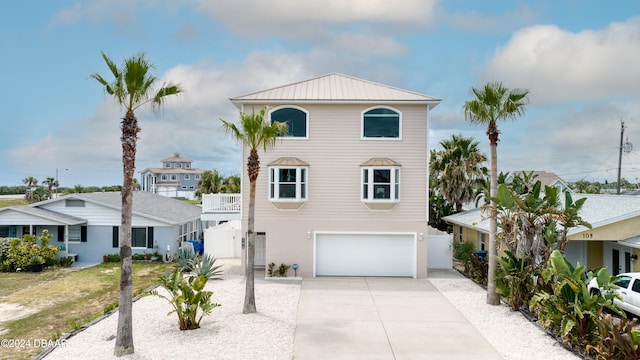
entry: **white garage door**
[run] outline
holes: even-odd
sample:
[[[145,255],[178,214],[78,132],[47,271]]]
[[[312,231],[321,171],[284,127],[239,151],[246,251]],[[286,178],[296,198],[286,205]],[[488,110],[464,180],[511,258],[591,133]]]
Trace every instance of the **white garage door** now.
[[[315,275],[320,276],[393,276],[416,277],[416,239],[415,234],[400,233],[384,234],[321,233],[316,235],[315,242]]]

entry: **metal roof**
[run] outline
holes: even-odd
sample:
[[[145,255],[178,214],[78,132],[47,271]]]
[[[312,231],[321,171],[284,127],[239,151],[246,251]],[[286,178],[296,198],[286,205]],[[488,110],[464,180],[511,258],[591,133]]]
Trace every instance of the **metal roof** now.
[[[317,102],[334,103],[401,103],[424,104],[431,108],[435,106],[442,100],[434,97],[356,78],[336,73],[326,75],[241,96],[230,98],[232,102],[239,107],[243,104],[254,103],[264,104]]]
[[[640,196],[595,194],[573,194],[571,198],[575,201],[581,198],[587,198],[579,214],[584,220],[591,224],[593,228],[597,228],[615,223],[624,220],[640,216]],[[482,209],[472,209],[463,212],[443,217],[444,220],[453,224],[469,227],[485,233],[489,233],[489,225],[488,214],[483,214]],[[568,235],[584,232],[587,228],[580,226],[570,229]],[[560,200],[564,203],[564,195],[560,195]]]

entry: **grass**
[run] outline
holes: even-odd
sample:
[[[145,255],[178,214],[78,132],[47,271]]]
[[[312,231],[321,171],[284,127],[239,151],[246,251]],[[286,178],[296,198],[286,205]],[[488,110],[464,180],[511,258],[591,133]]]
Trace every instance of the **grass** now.
[[[5,207],[12,206],[25,205],[29,203],[27,200],[23,199],[0,199],[0,208]]]
[[[3,322],[2,326],[6,332],[0,335],[0,339],[45,339],[50,340],[59,338],[61,334],[78,329],[84,324],[102,315],[117,304],[119,297],[120,263],[103,263],[96,266],[80,270],[60,269],[48,269],[40,273],[3,273],[0,279],[0,303],[20,304],[33,313],[20,319]],[[155,263],[133,263],[133,292],[135,297],[151,286],[157,284],[157,279],[160,274],[173,268],[173,264]],[[0,359],[31,359],[44,349],[29,348],[0,348]]]

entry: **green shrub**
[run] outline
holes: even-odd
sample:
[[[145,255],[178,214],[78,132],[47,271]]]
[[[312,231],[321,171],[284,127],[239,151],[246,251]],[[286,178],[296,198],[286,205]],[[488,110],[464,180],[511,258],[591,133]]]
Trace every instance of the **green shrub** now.
[[[531,298],[530,308],[538,317],[538,321],[547,329],[574,347],[585,348],[588,344],[596,344],[599,337],[599,322],[602,318],[605,308],[626,318],[626,314],[613,303],[614,292],[603,291],[602,295],[592,294],[588,291],[587,285],[595,275],[599,287],[607,289],[612,286],[612,278],[606,268],[599,268],[591,271],[585,276],[584,267],[578,263],[575,269],[558,250],[554,250],[550,256],[547,268],[542,271],[542,284],[539,291]]]
[[[287,264],[281,263],[277,271],[278,275],[282,277],[286,277],[287,276],[287,272],[291,265]]]
[[[595,345],[586,345],[586,354],[594,356],[598,360],[636,360],[640,359],[640,333],[636,328],[638,325],[638,319],[631,320],[627,319],[614,319],[610,314],[606,314],[599,323],[599,337]]]
[[[14,239],[12,238],[0,238],[0,262],[1,264],[4,260],[9,249],[11,241]]]
[[[529,303],[534,291],[533,290],[535,285],[534,280],[540,272],[539,267],[527,264],[526,257],[518,258],[512,253],[506,250],[506,256],[498,258],[498,267],[496,273],[496,292],[505,298],[512,311],[518,310]]]
[[[109,259],[109,262],[120,262],[121,260],[121,258],[119,254],[115,253],[116,254],[110,254],[108,255]]]
[[[6,256],[2,263],[3,270],[8,271],[16,271],[18,268],[25,269],[31,264],[31,260],[34,256],[38,256],[42,258],[44,264],[48,265],[52,265],[57,262],[56,258],[59,248],[49,244],[51,234],[45,229],[39,238],[33,235],[24,235],[22,239],[15,238],[11,240]],[[36,244],[38,239],[42,245]]]
[[[197,329],[204,314],[210,314],[214,308],[220,306],[220,304],[212,302],[211,297],[214,292],[203,290],[208,280],[206,276],[193,274],[185,278],[180,268],[176,268],[173,273],[165,273],[160,278],[160,285],[170,293],[169,297],[162,295],[155,290],[150,293],[166,300],[172,305],[173,309],[168,315],[175,313],[178,315],[178,322],[180,330],[188,330]]]

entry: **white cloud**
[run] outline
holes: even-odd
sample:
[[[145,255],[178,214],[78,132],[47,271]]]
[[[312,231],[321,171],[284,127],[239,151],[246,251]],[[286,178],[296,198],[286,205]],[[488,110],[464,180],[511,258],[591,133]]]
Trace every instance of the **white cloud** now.
[[[139,134],[137,158],[137,172],[147,167],[157,167],[161,165],[160,160],[178,152],[195,161],[194,166],[203,169],[218,169],[224,174],[239,173],[242,161],[239,144],[235,143],[220,127],[219,117],[232,121],[238,119],[238,109],[228,101],[230,97],[285,84],[309,77],[301,58],[286,54],[254,52],[238,65],[231,64],[221,67],[209,64],[179,65],[166,72],[160,81],[170,80],[179,83],[186,91],[175,98],[169,98],[164,108],[156,115],[148,108],[142,108],[135,112],[142,130]],[[61,176],[61,186],[121,184],[122,180],[120,133],[119,123],[123,111],[110,98],[98,106],[94,115],[78,121],[54,134],[34,142],[16,148],[9,154],[13,163],[19,164],[22,172],[40,178],[52,176],[56,168],[67,169]]]
[[[599,31],[587,30],[575,33],[563,30],[555,26],[543,25],[526,28],[515,33],[507,44],[497,49],[483,70],[480,77],[482,82],[496,80],[503,81],[507,87],[517,87],[530,89],[532,102],[536,105],[581,100],[608,99],[618,96],[638,96],[640,92],[637,82],[640,77],[640,69],[637,65],[637,60],[640,55],[640,18],[633,18],[623,23],[613,23]]]

